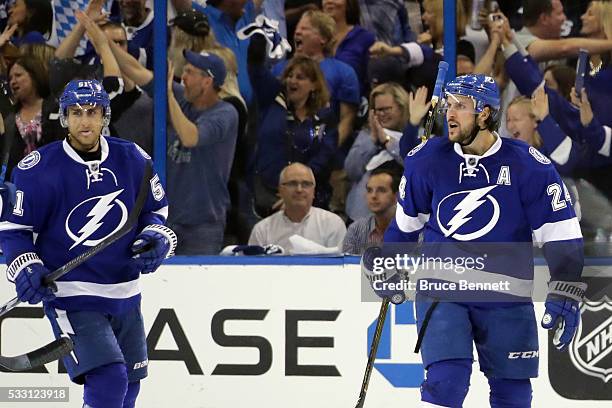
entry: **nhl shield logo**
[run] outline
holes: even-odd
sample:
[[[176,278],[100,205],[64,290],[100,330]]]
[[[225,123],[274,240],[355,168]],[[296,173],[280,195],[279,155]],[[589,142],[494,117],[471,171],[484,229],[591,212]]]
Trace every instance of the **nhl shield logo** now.
[[[570,357],[573,364],[578,370],[587,375],[601,379],[604,383],[608,383],[612,378],[612,301],[605,295],[599,302],[585,302],[580,306],[581,314],[581,322],[578,327],[576,335],[569,350]]]

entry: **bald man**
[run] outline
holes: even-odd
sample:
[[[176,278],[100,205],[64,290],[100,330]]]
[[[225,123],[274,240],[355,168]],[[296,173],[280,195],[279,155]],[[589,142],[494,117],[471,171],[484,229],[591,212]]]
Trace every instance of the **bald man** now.
[[[294,163],[285,167],[280,174],[278,190],[283,204],[281,210],[257,223],[252,231],[249,241],[249,245],[257,245],[264,246],[270,244],[280,245],[290,254],[300,253],[293,246],[289,238],[295,235],[299,236],[328,249],[335,248],[340,252],[346,231],[345,225],[341,218],[334,213],[312,206],[316,186],[314,174],[310,168],[300,163]]]

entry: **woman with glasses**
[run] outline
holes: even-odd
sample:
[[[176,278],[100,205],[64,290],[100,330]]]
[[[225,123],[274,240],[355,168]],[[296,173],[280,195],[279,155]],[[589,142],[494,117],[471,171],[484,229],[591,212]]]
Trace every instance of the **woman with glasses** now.
[[[346,212],[351,221],[370,215],[365,198],[366,187],[371,171],[385,162],[394,161],[401,165],[404,161],[400,155],[399,142],[402,135],[402,129],[409,123],[409,97],[407,92],[397,83],[390,82],[379,85],[371,91],[369,103],[370,109],[368,126],[363,128],[359,133],[345,160],[344,167],[352,184],[347,198]],[[425,87],[420,93],[426,93]]]
[[[259,110],[259,119],[257,133],[257,149],[255,159],[255,204],[258,215],[265,217],[278,209],[281,203],[277,196],[277,188],[280,172],[289,163],[298,162],[308,165],[314,173],[316,181],[314,206],[327,209],[331,193],[331,188],[328,181],[331,168],[330,161],[337,148],[338,138],[336,117],[329,107],[329,94],[325,80],[317,62],[305,56],[295,56],[287,65],[279,81],[264,65],[266,48],[263,36],[253,35],[249,49],[249,73]]]

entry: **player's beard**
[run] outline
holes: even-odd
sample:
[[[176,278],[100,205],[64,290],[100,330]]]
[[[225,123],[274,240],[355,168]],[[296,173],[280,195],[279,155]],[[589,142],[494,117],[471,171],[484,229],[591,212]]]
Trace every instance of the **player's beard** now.
[[[459,131],[459,136],[452,139],[449,132],[449,140],[456,143],[460,144],[462,146],[467,146],[471,145],[481,131],[487,129],[480,128],[477,121],[479,116],[476,113],[474,116],[474,120],[469,126],[469,128],[464,128],[461,123],[455,120],[458,125]]]
[[[464,144],[472,139],[473,142],[473,132],[476,131],[477,133],[476,124],[477,123],[473,123],[469,128],[470,129],[463,130],[465,129],[461,128],[460,136],[460,140],[457,143]]]
[[[469,125],[469,127],[464,127],[461,123],[457,122],[458,124],[459,131],[459,135],[454,135],[451,139],[452,142],[459,143],[461,144],[469,140],[476,126],[476,123],[474,122]]]
[[[73,136],[69,132],[68,137],[68,141],[71,146],[76,150],[83,152],[90,152],[95,150],[99,147],[100,139],[101,135],[99,134],[97,138],[94,139],[90,142],[83,141]]]

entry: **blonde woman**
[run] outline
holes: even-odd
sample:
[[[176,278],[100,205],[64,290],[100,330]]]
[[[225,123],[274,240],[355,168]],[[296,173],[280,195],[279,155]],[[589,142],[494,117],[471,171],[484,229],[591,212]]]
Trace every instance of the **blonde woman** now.
[[[370,110],[369,117],[369,126],[360,131],[348,154],[344,163],[344,168],[347,173],[351,186],[346,202],[346,214],[350,219],[355,220],[369,215],[369,211],[364,198],[366,184],[372,170],[387,161],[395,161],[399,164],[403,163],[399,148],[399,142],[402,135],[402,131],[409,121],[409,95],[398,83],[384,83],[376,87],[371,91],[369,101]]]
[[[539,150],[551,159],[560,175],[565,177],[572,176],[581,161],[586,157],[587,151],[581,147],[581,144],[563,133],[555,121],[550,115],[548,99],[543,87],[539,87],[531,98],[520,96],[512,100],[508,107],[506,118],[506,126],[511,137],[523,141]]]
[[[588,103],[590,115],[596,122],[591,119],[583,123],[580,116],[584,114],[558,92],[546,86],[546,91],[549,97],[549,105],[550,113],[564,133],[573,137],[579,135],[583,140],[587,140],[595,123],[599,125],[612,126],[612,115],[610,115],[610,103],[612,92],[612,68],[610,64],[611,57],[610,52],[605,52],[598,55],[591,54],[592,69],[585,75],[584,84],[585,95],[573,95],[577,106]],[[531,57],[525,58],[517,51],[506,57],[505,70],[523,95],[532,95],[544,81],[544,77]],[[604,1],[592,1],[582,18],[583,24],[582,31],[590,40],[601,39],[604,35],[606,41],[612,41],[612,3]],[[601,155],[596,157],[597,162],[588,167],[599,167],[607,161],[611,164],[609,147],[605,143],[595,149],[603,149]],[[598,179],[601,187],[612,198],[612,188],[607,177],[602,174]],[[508,30],[504,38],[504,45],[511,47],[511,34]]]
[[[352,134],[357,108],[360,102],[360,90],[358,78],[354,70],[347,64],[333,57],[334,38],[336,30],[336,23],[332,17],[320,11],[308,11],[302,15],[294,35],[295,50],[296,54],[306,56],[318,62],[326,80],[331,97],[330,102],[332,110],[339,118],[338,128],[340,145],[344,144]],[[273,66],[272,73],[279,77],[286,66],[286,62],[282,62]]]

